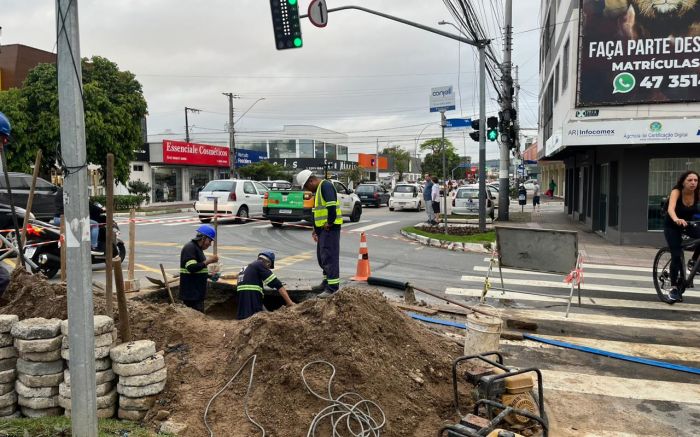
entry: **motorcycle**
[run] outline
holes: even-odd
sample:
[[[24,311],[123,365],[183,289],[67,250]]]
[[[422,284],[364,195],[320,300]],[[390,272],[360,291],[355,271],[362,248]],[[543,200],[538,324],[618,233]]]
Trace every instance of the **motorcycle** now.
[[[24,248],[24,253],[26,257],[31,259],[39,268],[31,270],[35,273],[40,272],[50,279],[54,277],[60,269],[61,259],[61,253],[59,244],[60,236],[60,228],[37,221],[31,221],[27,228],[27,242]],[[104,250],[106,238],[106,215],[103,214],[99,217],[103,220],[97,220],[100,225],[98,240],[98,250],[90,252],[92,265],[104,263],[106,258]],[[125,243],[119,238],[120,232],[119,227],[114,221],[112,226],[113,232],[113,254],[118,255],[123,262],[126,255]]]

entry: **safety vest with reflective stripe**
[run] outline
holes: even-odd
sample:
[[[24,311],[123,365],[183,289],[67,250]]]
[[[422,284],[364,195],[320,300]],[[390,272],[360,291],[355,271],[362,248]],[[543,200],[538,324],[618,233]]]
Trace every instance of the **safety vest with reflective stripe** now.
[[[328,220],[328,213],[327,208],[334,206],[336,207],[336,218],[333,224],[342,225],[343,221],[342,212],[338,198],[336,197],[337,201],[326,202],[322,194],[322,183],[328,183],[332,184],[332,182],[323,179],[318,186],[316,192],[313,213],[315,227],[324,227]],[[334,191],[335,187],[333,187]]]
[[[199,263],[195,260],[190,260],[186,262],[185,267],[180,269],[180,273],[183,274],[207,274],[209,273],[208,268],[205,268],[195,272],[192,273],[186,268],[192,265]]]

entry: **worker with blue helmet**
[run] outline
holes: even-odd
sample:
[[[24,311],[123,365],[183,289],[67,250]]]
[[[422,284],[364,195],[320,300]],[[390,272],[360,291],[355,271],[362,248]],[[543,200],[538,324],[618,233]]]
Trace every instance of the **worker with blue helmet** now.
[[[258,254],[257,259],[246,267],[238,279],[237,287],[238,301],[238,306],[237,319],[242,320],[250,317],[259,312],[264,311],[264,285],[277,290],[284,301],[286,306],[293,306],[294,304],[291,300],[285,287],[272,271],[274,269],[275,257],[274,251],[264,250]]]
[[[8,143],[11,135],[11,125],[9,120],[4,113],[0,112],[0,146]]]
[[[218,262],[218,255],[206,256],[204,253],[216,239],[216,231],[212,225],[203,225],[197,228],[195,237],[182,248],[180,260],[180,297],[185,305],[203,313],[204,311],[204,301],[206,296],[207,282],[209,275],[208,265]]]

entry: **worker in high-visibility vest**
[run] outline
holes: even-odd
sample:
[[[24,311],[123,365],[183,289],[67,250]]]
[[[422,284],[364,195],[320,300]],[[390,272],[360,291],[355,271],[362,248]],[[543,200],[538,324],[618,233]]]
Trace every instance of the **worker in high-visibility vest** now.
[[[277,290],[284,301],[286,306],[290,307],[294,304],[285,288],[283,284],[272,271],[274,269],[275,253],[267,250],[259,253],[257,259],[246,267],[238,279],[237,287],[238,299],[238,304],[237,319],[242,320],[248,318],[257,313],[265,310],[264,303],[264,285]]]
[[[317,258],[324,275],[323,284],[324,290],[318,297],[325,298],[338,291],[340,283],[339,261],[340,247],[340,236],[341,226],[343,222],[341,208],[336,190],[332,182],[314,176],[310,170],[303,170],[295,177],[299,186],[315,194],[313,213],[314,224],[312,237],[317,244]]]
[[[204,304],[207,288],[207,280],[210,276],[207,265],[218,262],[218,255],[206,256],[204,251],[208,249],[216,238],[216,232],[213,226],[209,225],[202,225],[197,229],[195,238],[184,245],[181,251],[180,264],[180,297],[185,305],[198,311],[204,312]],[[218,273],[211,276],[213,280],[218,280]]]

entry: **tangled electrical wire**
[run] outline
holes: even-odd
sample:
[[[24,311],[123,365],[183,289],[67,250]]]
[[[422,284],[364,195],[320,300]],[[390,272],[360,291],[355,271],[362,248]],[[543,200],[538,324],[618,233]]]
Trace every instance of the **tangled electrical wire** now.
[[[331,437],[341,437],[341,432],[348,433],[354,437],[380,437],[381,430],[386,423],[386,416],[381,407],[374,401],[365,399],[359,394],[352,392],[346,392],[334,399],[332,392],[332,386],[336,371],[335,367],[329,362],[323,360],[310,362],[303,367],[301,373],[302,380],[308,391],[318,398],[330,404],[316,415],[307,432],[307,437],[315,437],[317,429],[324,420],[329,419],[332,430]],[[328,382],[328,393],[327,397],[317,393],[310,387],[306,379],[305,372],[311,366],[319,364],[325,365],[331,368],[332,372]]]

